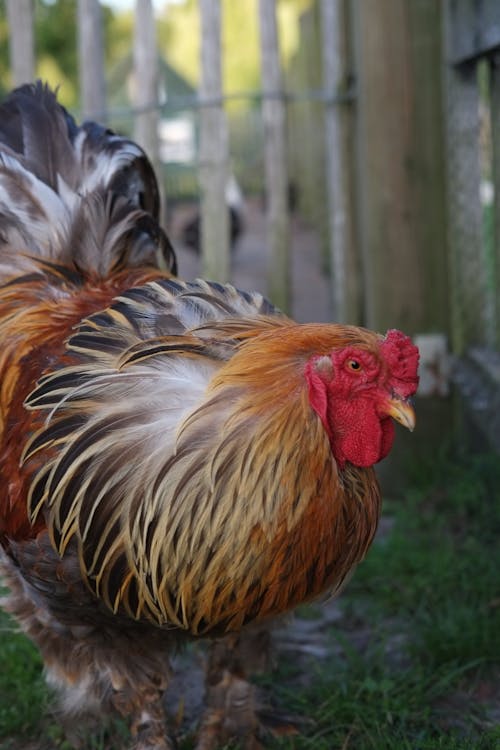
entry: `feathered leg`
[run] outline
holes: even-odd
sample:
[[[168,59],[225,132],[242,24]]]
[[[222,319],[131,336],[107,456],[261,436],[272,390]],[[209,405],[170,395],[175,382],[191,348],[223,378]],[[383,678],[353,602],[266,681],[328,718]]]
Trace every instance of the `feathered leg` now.
[[[162,684],[157,690],[151,688],[141,691],[139,697],[136,691],[131,695],[130,686],[124,686],[120,689],[114,689],[113,704],[116,710],[125,718],[131,719],[131,729],[134,740],[131,750],[176,750],[176,742],[167,735],[164,709],[162,701],[164,690],[167,684]]]
[[[68,669],[52,659],[46,671],[48,682],[58,690],[64,712],[62,719],[63,725],[67,724],[71,731],[71,720],[77,714],[91,714],[93,718],[101,714],[117,713],[129,724],[133,739],[130,750],[175,750],[176,744],[167,732],[166,718],[163,706],[163,695],[167,685],[167,680],[146,676],[138,670],[134,670],[137,679],[132,684],[126,674],[131,672],[114,659],[112,649],[109,654],[109,663],[114,666],[96,662],[91,666],[86,663],[84,667],[85,675],[75,677],[75,655],[80,649],[80,644],[76,643],[68,650],[69,659],[72,663],[72,675],[68,675]]]
[[[121,626],[117,626],[116,617],[108,631],[107,624],[108,614],[99,610],[97,605],[90,606],[86,598],[92,595],[83,587],[78,593],[85,617],[65,605],[66,599],[64,592],[68,584],[68,570],[64,571],[67,578],[52,575],[50,582],[52,596],[46,597],[43,590],[45,584],[44,567],[49,564],[52,551],[41,539],[24,546],[22,552],[16,550],[16,562],[2,555],[0,561],[0,571],[11,593],[1,603],[16,619],[25,633],[38,646],[44,661],[47,681],[56,691],[60,699],[61,723],[73,728],[77,716],[97,717],[107,713],[117,713],[129,722],[134,740],[131,750],[174,750],[176,744],[168,736],[162,700],[171,672],[166,649],[165,634],[152,627],[147,633],[137,628],[134,622],[122,621]],[[29,563],[31,582],[26,581],[27,573],[21,574],[18,565]]]
[[[257,705],[255,688],[246,678],[247,674],[261,671],[269,666],[270,658],[270,634],[267,629],[249,630],[240,636],[229,636],[213,643],[210,650],[206,673],[206,710],[200,728],[196,750],[214,750],[235,738],[245,750],[260,750],[262,746],[258,737],[261,726],[257,714]]]

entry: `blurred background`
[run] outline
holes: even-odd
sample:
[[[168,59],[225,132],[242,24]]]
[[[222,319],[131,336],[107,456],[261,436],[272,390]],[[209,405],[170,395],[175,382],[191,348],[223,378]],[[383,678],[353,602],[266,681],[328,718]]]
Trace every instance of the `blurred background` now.
[[[232,282],[242,289],[258,289],[301,322],[339,320],[384,331],[395,326],[416,337],[422,356],[420,396],[428,398],[419,408],[419,429],[409,446],[439,444],[450,437],[500,449],[500,238],[500,192],[494,189],[500,182],[500,4],[493,0],[134,0],[6,0],[0,4],[0,90],[40,77],[59,89],[60,101],[79,119],[95,119],[133,137],[144,147],[156,168],[163,200],[162,220],[178,253],[180,275]]]
[[[420,439],[442,441],[443,430],[500,447],[500,237],[500,192],[494,190],[500,176],[500,3],[493,0],[141,0],[7,0],[0,4],[0,91],[38,77],[59,88],[60,101],[79,119],[95,119],[135,138],[145,149],[156,167],[163,199],[163,222],[178,253],[180,275],[189,278],[199,275],[261,291],[300,321],[337,321],[363,325],[382,331],[397,326],[416,338],[422,354],[420,395],[431,397],[430,406],[420,406]]]
[[[0,88],[4,90],[38,76],[59,88],[60,99],[79,119],[94,118],[137,138],[156,166],[163,197],[163,221],[179,254],[180,274],[189,278],[199,274],[247,289],[257,288],[300,321],[339,320],[382,330],[396,326],[415,336],[422,351],[422,395],[448,397],[450,373],[482,433],[500,447],[500,412],[497,388],[500,366],[499,238],[500,196],[495,190],[500,170],[499,82],[500,4],[494,0],[163,0],[7,0],[0,5]],[[430,412],[448,423],[454,415],[433,406]],[[485,406],[492,407],[488,420],[483,420]]]

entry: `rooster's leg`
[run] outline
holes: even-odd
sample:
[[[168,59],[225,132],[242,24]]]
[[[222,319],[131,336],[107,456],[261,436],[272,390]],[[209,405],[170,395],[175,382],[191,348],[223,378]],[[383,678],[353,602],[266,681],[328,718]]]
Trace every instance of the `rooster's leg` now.
[[[176,746],[175,742],[166,732],[166,718],[162,701],[167,682],[164,678],[149,679],[131,683],[128,679],[124,679],[124,674],[114,670],[111,674],[111,680],[113,687],[113,695],[111,699],[114,709],[129,722],[134,741],[131,750],[175,750]]]
[[[53,575],[55,588],[58,584],[60,590],[45,598],[39,594],[42,583],[47,590],[50,583],[32,575],[37,584],[36,588],[23,579],[17,566],[0,554],[0,573],[11,592],[0,602],[17,620],[24,631],[39,649],[43,658],[47,681],[59,696],[61,722],[74,742],[78,742],[83,724],[74,720],[79,716],[90,719],[92,723],[109,713],[119,713],[130,725],[134,739],[133,750],[173,750],[175,744],[168,736],[162,702],[163,694],[168,684],[171,672],[168,657],[169,643],[156,628],[146,633],[139,625],[123,620],[120,627],[90,599],[86,611],[87,624],[81,624],[80,611],[65,594],[62,582]],[[18,561],[38,573],[36,563],[49,559],[54,554],[48,546],[40,552],[43,539],[26,545],[22,558],[18,555]],[[90,596],[83,587],[79,593],[81,601]]]
[[[131,750],[175,750],[176,744],[174,740],[168,736],[166,732],[165,715],[162,703],[163,690],[148,690],[138,693],[136,688],[133,694],[125,688],[115,692],[113,702],[116,710],[131,722],[131,729],[134,740]]]
[[[84,640],[65,638],[65,651],[70,667],[42,649],[50,682],[59,689],[62,700],[62,707],[69,709],[72,714],[81,712],[95,718],[101,713],[117,713],[129,724],[132,735],[132,744],[130,750],[175,750],[175,742],[168,734],[162,696],[168,684],[169,670],[166,660],[163,664],[148,659],[149,654],[128,638],[121,642],[115,638],[115,644],[95,642],[90,636]]]
[[[199,732],[196,750],[214,750],[235,738],[245,750],[260,750],[262,746],[258,738],[261,727],[257,714],[255,688],[246,678],[247,673],[262,671],[268,666],[270,634],[266,629],[251,631],[239,636],[229,636],[212,644],[207,665],[206,680],[206,709]]]
[[[160,664],[148,659],[148,654],[128,638],[121,643],[96,643],[88,636],[84,642],[67,638],[65,644],[71,671],[63,664],[44,654],[49,678],[53,685],[59,688],[63,706],[95,716],[101,713],[117,713],[129,724],[133,738],[130,750],[176,750],[175,741],[168,735],[163,702],[163,697],[168,681],[170,671],[166,663]],[[81,700],[81,706],[77,705],[75,699]]]

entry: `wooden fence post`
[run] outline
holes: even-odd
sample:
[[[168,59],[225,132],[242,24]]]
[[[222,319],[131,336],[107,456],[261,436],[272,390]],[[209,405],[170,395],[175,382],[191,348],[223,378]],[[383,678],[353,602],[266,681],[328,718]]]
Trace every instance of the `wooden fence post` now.
[[[259,0],[260,41],[263,101],[262,105],[265,140],[266,197],[267,201],[268,229],[271,252],[271,266],[269,286],[269,295],[272,301],[285,312],[290,309],[290,261],[287,196],[288,190],[286,135],[286,105],[284,97],[280,64],[278,35],[276,15],[276,4],[274,0]]]
[[[106,89],[105,84],[102,15],[101,6],[99,0],[78,0],[77,25],[79,69],[81,108],[83,118],[104,121],[106,112]]]
[[[349,79],[350,71],[347,43],[347,11],[346,0],[321,0],[322,59],[323,63],[323,87],[326,93],[325,108],[325,153],[327,194],[326,199],[328,226],[328,237],[334,320],[340,322],[361,323],[360,300],[360,268],[354,240],[355,224],[353,194],[354,162],[351,136],[352,128],[352,114],[350,102],[339,100],[342,95],[348,97],[350,83]]]
[[[366,309],[366,325],[379,330],[399,326],[408,333],[449,332],[449,313],[447,279],[446,234],[442,118],[442,82],[440,76],[442,65],[441,16],[442,4],[432,0],[353,0],[356,23],[356,42],[358,73],[357,111],[358,115],[358,189],[360,196],[360,226]]]
[[[9,50],[12,85],[16,86],[32,82],[35,76],[34,24],[33,13],[33,0],[7,0],[6,6],[9,29]]]
[[[159,153],[159,136],[158,131],[160,116],[158,97],[159,69],[153,4],[152,0],[136,0],[134,24],[134,44],[133,49],[134,71],[133,106],[135,110],[134,119],[134,138],[145,151],[152,164],[156,174],[158,182],[162,207],[161,218],[165,216],[166,210],[162,169]]]
[[[201,83],[200,87],[201,111],[199,179],[201,196],[201,226],[203,274],[210,279],[223,282],[228,280],[230,271],[229,240],[229,225],[228,208],[225,195],[228,176],[228,131],[222,96],[221,33],[221,13],[220,0],[200,0],[201,22]]]

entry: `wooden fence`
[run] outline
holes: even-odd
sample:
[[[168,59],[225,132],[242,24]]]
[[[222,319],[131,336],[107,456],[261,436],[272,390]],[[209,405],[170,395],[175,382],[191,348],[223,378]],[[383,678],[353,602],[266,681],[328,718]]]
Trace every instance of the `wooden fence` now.
[[[444,333],[456,354],[481,345],[498,350],[500,339],[500,5],[497,0],[349,0],[331,4],[341,11],[339,25],[345,37],[336,37],[337,48],[343,49],[342,72],[334,89],[325,64],[322,82],[325,91],[336,95],[335,107],[343,116],[344,140],[330,141],[326,153],[337,165],[346,159],[350,187],[345,188],[351,226],[351,241],[345,243],[344,266],[359,284],[346,289],[348,317],[381,330],[396,324],[413,333]],[[331,228],[330,235],[338,249],[338,238]]]
[[[299,186],[305,213],[316,222],[325,240],[335,318],[380,329],[398,326],[412,333],[443,333],[457,353],[477,344],[498,347],[500,335],[498,221],[500,214],[500,190],[489,203],[483,197],[500,180],[499,110],[500,3],[496,0],[314,0],[300,19],[301,45],[288,70],[281,70],[275,0],[255,0],[261,32],[262,90],[257,94],[261,103],[262,155],[268,199],[269,240],[274,260],[269,287],[274,300],[286,309],[289,302],[289,230],[287,195],[290,181]],[[201,50],[202,72],[200,88],[195,102],[200,128],[199,178],[202,214],[204,273],[225,280],[229,274],[229,251],[223,196],[231,157],[221,78],[221,0],[199,0],[202,27]],[[155,159],[158,114],[156,56],[140,54],[155,47],[152,0],[137,0],[135,62],[137,75],[142,81],[133,104],[137,137]],[[26,30],[31,0],[8,0],[14,79],[32,77],[33,58],[23,50],[33,42]],[[82,66],[82,109],[87,114],[104,113],[107,104],[95,96],[104,75],[102,59],[96,52],[97,70]],[[81,48],[97,43],[98,0],[79,0]],[[93,76],[94,84],[84,85],[83,76]]]

